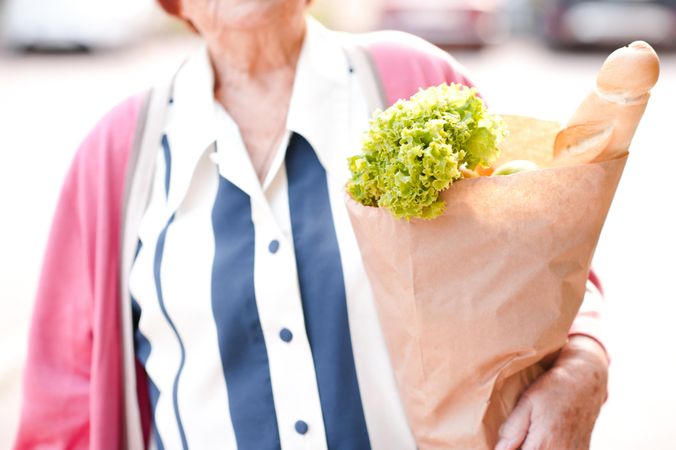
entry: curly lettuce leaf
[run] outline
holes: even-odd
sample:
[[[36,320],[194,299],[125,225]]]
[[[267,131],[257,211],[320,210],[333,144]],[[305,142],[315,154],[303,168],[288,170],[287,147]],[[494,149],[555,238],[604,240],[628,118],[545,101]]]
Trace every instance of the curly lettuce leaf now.
[[[440,193],[461,177],[460,167],[473,169],[480,165],[487,166],[498,157],[497,143],[505,133],[505,126],[499,117],[490,115],[475,89],[456,84],[443,84],[420,91],[408,100],[400,100],[384,111],[377,111],[372,118],[363,143],[363,153],[347,160],[352,176],[347,186],[348,193],[362,205],[388,208],[395,217],[409,219],[413,217],[430,219],[443,214],[445,204],[440,198]]]

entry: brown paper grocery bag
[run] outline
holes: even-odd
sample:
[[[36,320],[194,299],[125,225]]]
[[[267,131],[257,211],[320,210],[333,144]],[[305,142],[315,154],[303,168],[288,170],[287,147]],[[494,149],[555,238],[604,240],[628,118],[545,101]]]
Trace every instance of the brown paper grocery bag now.
[[[419,449],[494,449],[498,430],[526,386],[543,371],[537,363],[566,344],[567,334],[582,301],[592,256],[626,160],[626,155],[609,161],[576,166],[548,168],[501,177],[482,177],[458,181],[442,194],[447,206],[444,215],[433,220],[396,220],[387,209],[360,206],[346,195],[348,209],[375,297],[377,308],[403,402]],[[509,118],[512,138],[507,142],[503,158],[525,157],[541,162],[551,157],[551,147],[557,128],[550,123],[524,118]]]

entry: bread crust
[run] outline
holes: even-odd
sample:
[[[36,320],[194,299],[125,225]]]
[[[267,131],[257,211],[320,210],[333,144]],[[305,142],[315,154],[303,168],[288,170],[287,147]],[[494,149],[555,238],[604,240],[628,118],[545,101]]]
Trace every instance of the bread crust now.
[[[656,84],[659,74],[660,59],[650,45],[642,41],[637,41],[615,51],[607,58],[598,74],[596,88],[588,94],[571,118],[566,128],[559,133],[554,145],[554,158],[551,165],[565,165],[607,160],[620,156],[626,153],[649,100],[651,88]]]
[[[600,93],[610,96],[620,96],[629,101],[636,99],[649,92],[656,83],[659,77],[660,63],[658,56],[650,45],[643,41],[635,41],[629,45],[616,50],[608,56],[597,76],[597,88]]]

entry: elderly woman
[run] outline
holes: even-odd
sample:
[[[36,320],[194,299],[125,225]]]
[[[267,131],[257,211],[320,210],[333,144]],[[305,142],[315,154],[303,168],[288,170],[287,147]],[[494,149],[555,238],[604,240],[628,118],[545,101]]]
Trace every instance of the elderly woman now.
[[[469,83],[458,64],[445,53],[413,37],[396,33],[377,33],[357,38],[329,31],[306,16],[307,0],[164,0],[163,7],[191,24],[207,44],[180,67],[165,87],[124,102],[103,119],[82,145],[65,183],[55,217],[37,299],[24,384],[24,403],[16,448],[127,448],[358,449],[412,449],[416,447],[398,393],[357,247],[343,203],[342,185],[347,178],[345,157],[359,150],[359,139],[370,114],[368,96],[376,90],[358,70],[371,69],[389,103],[422,87],[443,82]],[[593,308],[578,315],[568,343],[550,369],[528,389],[501,430],[497,449],[588,449],[592,429],[606,394],[607,358],[595,331],[597,316]],[[125,215],[124,186],[142,163],[133,148],[151,145],[152,174],[137,222]],[[133,262],[126,267],[120,229],[124,225],[134,238]],[[356,64],[348,48],[358,41],[373,65]]]

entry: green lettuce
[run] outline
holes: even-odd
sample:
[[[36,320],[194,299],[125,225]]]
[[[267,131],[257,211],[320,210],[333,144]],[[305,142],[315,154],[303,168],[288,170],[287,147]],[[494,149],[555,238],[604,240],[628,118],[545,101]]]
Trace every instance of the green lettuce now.
[[[377,111],[371,119],[363,144],[363,154],[348,159],[352,176],[347,185],[347,191],[355,200],[366,206],[388,208],[395,217],[409,219],[413,217],[429,219],[439,216],[444,211],[445,203],[439,199],[440,193],[461,177],[461,168],[474,169],[479,165],[487,166],[497,158],[499,151],[496,145],[505,133],[505,125],[498,116],[490,115],[475,89],[456,84],[444,84],[420,91],[408,100],[400,100],[384,111]]]

